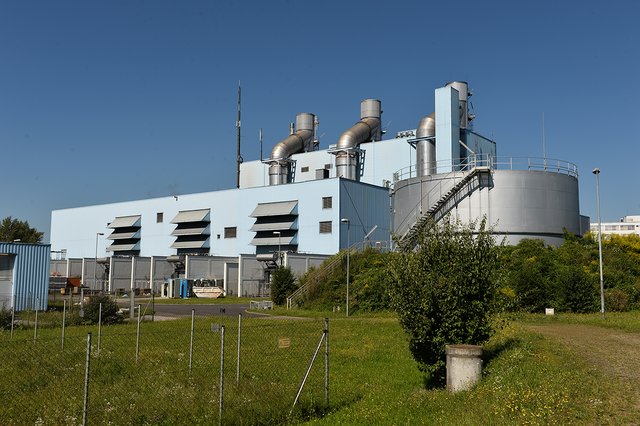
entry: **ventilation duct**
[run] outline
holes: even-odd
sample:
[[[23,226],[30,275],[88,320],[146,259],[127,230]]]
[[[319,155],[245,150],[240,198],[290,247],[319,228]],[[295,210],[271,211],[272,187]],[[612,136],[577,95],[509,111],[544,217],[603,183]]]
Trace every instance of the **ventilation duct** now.
[[[421,119],[416,132],[416,138],[417,140],[416,147],[417,176],[426,176],[436,174],[436,161],[435,128],[435,113],[431,113],[431,114]]]
[[[361,143],[380,140],[381,136],[381,101],[374,99],[366,99],[361,102],[361,120],[341,135],[333,152],[336,156],[336,176],[353,180],[357,180],[358,176],[358,168],[359,152],[358,147]]]
[[[313,146],[316,118],[314,114],[308,113],[301,113],[296,116],[296,130],[285,139],[276,144],[272,150],[269,161],[269,185],[276,185],[289,183],[291,155],[302,152],[311,150]]]

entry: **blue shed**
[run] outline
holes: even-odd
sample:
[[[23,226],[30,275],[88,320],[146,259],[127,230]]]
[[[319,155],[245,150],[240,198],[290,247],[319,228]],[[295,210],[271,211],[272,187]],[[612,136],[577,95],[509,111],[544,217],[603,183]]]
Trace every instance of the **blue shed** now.
[[[15,304],[16,311],[31,309],[46,310],[48,303],[49,264],[50,258],[50,245],[46,244],[6,243],[0,241],[0,306],[9,309]]]

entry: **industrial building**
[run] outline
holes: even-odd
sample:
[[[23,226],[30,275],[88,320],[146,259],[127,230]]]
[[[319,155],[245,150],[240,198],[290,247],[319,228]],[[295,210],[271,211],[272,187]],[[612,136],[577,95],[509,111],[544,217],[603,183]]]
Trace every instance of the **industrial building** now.
[[[565,161],[527,158],[503,158],[498,156],[495,142],[473,131],[474,117],[468,106],[469,89],[465,82],[453,82],[435,90],[435,110],[417,121],[417,128],[400,132],[384,141],[381,125],[382,105],[380,100],[366,99],[360,104],[360,119],[326,149],[320,149],[316,134],[317,118],[311,113],[298,114],[289,134],[274,146],[268,159],[242,163],[239,169],[239,188],[225,190],[52,211],[51,242],[54,251],[67,250],[67,270],[73,262],[83,265],[80,271],[84,284],[113,291],[119,288],[158,288],[154,283],[170,276],[220,281],[229,294],[253,296],[268,291],[269,270],[279,261],[289,265],[298,261],[297,274],[353,243],[389,247],[394,235],[406,244],[429,217],[438,220],[448,214],[469,222],[485,216],[497,234],[513,244],[523,238],[541,238],[551,244],[560,244],[564,229],[579,235],[588,229],[588,221],[579,214],[577,166]],[[117,282],[114,262],[127,264],[128,278]],[[191,262],[208,263],[206,268],[190,268]]]
[[[9,309],[13,308],[17,311],[28,310],[46,310],[48,305],[50,246],[45,244],[10,243],[0,242],[0,308]]]
[[[628,215],[621,218],[619,222],[604,222],[600,224],[603,236],[614,235],[618,235],[622,236],[629,235],[640,235],[640,215]],[[591,233],[597,236],[599,229],[599,223],[591,223],[590,228]]]

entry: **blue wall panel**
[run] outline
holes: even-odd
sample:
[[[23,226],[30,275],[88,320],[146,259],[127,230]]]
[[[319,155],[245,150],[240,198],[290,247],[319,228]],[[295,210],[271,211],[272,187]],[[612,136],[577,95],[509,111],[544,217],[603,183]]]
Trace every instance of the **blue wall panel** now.
[[[50,245],[11,243],[4,243],[0,242],[0,253],[5,254],[11,254],[15,255],[13,277],[13,295],[15,302],[15,307],[17,311],[29,309],[47,310],[47,304],[49,277]]]

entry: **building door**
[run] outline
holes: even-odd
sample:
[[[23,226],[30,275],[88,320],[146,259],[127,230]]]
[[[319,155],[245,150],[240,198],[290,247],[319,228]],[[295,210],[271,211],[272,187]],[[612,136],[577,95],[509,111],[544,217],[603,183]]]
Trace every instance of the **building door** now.
[[[238,263],[226,263],[226,269],[227,267],[226,276],[226,292],[227,296],[239,296],[238,287]]]
[[[0,307],[10,309],[13,303],[12,299],[13,277],[13,271],[15,255],[0,253]]]

